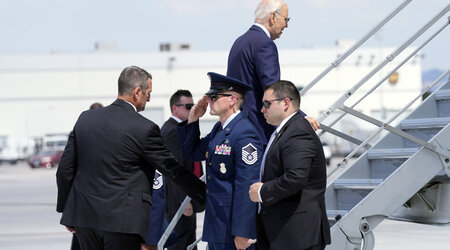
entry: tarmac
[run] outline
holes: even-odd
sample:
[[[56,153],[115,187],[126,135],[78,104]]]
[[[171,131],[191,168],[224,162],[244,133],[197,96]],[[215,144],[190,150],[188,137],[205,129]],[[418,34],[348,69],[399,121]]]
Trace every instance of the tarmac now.
[[[63,226],[59,224],[60,214],[56,212],[56,199],[57,195],[56,180],[56,169],[31,169],[24,161],[14,165],[0,164],[0,250],[21,250],[25,249],[34,250],[59,250],[70,249],[72,235]],[[374,231],[376,250],[421,250],[425,249],[442,250],[450,249],[450,226],[434,226],[388,220],[384,220]],[[201,236],[203,215],[199,214],[197,236]],[[200,242],[198,249],[201,250],[205,249],[206,243]],[[338,159],[334,159],[332,164],[337,163]]]

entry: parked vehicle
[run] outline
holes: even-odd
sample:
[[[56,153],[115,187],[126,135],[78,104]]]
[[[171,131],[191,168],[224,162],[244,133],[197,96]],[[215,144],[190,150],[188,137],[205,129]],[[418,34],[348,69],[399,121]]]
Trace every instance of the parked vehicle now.
[[[45,151],[55,151],[59,150],[63,151],[67,143],[68,138],[68,134],[48,134],[43,137],[43,146],[42,150]]]
[[[0,163],[4,163],[15,164],[20,160],[25,159],[28,153],[29,147],[30,147],[28,138],[23,137],[19,137],[7,135],[0,135]]]
[[[63,151],[59,150],[51,150],[49,151],[42,151],[35,155],[31,156],[28,160],[28,164],[29,164],[31,168],[42,168],[40,167],[49,168],[55,167],[59,164]]]

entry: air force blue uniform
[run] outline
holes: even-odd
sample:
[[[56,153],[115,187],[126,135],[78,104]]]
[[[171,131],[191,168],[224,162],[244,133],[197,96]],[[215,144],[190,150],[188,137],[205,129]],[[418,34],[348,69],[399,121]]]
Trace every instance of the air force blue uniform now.
[[[206,160],[206,179],[207,187],[205,215],[202,240],[208,242],[209,249],[235,249],[233,237],[238,236],[255,239],[255,226],[256,204],[251,201],[248,193],[250,185],[258,181],[260,168],[260,164],[263,152],[261,139],[255,127],[241,111],[223,129],[221,123],[217,122],[210,133],[205,137],[200,139],[199,121],[189,123],[185,122],[178,124],[178,129],[184,157],[194,161]],[[212,94],[210,90],[207,94]]]

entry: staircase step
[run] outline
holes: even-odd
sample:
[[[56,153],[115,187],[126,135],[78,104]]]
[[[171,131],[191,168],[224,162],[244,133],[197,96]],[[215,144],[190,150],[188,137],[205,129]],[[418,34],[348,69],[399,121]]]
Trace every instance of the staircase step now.
[[[331,228],[338,220],[339,220],[343,217],[348,213],[348,210],[328,210],[326,211],[328,219]]]
[[[438,115],[441,117],[446,117],[450,116],[450,89],[443,89],[435,92],[435,98],[437,102],[438,108]]]
[[[334,190],[335,189],[349,189],[353,190],[356,189],[371,190],[378,186],[379,184],[383,182],[383,179],[336,179],[333,183]]]
[[[338,179],[333,182],[333,186],[337,193],[337,206],[338,210],[350,210],[365,197],[374,189],[381,183],[383,182],[383,179]]]
[[[373,149],[368,150],[367,156],[369,160],[388,159],[404,159],[408,158],[418,151],[418,148],[393,148],[379,149],[375,149],[371,148]]]
[[[371,177],[374,179],[385,179],[401,165],[410,157],[417,152],[418,148],[390,148],[388,149],[370,149],[367,154],[367,157],[370,163],[371,167]]]
[[[400,125],[402,129],[409,129],[428,128],[432,128],[437,127],[441,128],[445,126],[450,123],[450,117],[439,117],[437,118],[431,118],[413,119],[409,119],[402,121]]]
[[[338,215],[342,217],[343,217],[350,211],[346,210],[326,210],[327,215],[329,220],[336,220],[336,216],[338,216]]]
[[[428,141],[444,127],[450,123],[450,117],[440,117],[438,118],[432,118],[414,119],[410,119],[402,121],[400,125],[401,129],[410,134],[425,141]],[[419,147],[419,145],[409,140],[405,139],[405,144],[404,142],[405,147]]]
[[[450,89],[440,89],[442,90],[438,90],[434,93],[436,101],[437,100],[443,100],[450,99]]]

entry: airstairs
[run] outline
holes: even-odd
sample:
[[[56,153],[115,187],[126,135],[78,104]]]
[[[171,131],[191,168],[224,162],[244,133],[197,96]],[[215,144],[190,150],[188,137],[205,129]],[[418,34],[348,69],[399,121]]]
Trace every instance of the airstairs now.
[[[369,149],[327,186],[326,195],[326,207],[331,226],[332,244],[325,249],[373,249],[374,243],[373,229],[386,218],[431,224],[450,224],[450,80],[431,95],[405,119],[397,126],[392,129],[395,133],[389,133]]]
[[[443,18],[450,10],[450,3],[430,20],[351,88],[346,91],[322,114],[317,119],[321,124],[320,136],[326,133],[339,137],[358,146],[328,173],[328,185],[325,193],[327,213],[331,228],[331,245],[326,246],[326,250],[366,250],[373,249],[375,244],[374,228],[386,219],[391,219],[429,224],[446,225],[450,224],[450,76],[450,69],[445,72],[420,94],[412,97],[410,102],[394,116],[383,122],[358,111],[354,108],[372,93],[392,75],[438,35],[450,25],[450,16]],[[354,97],[354,93],[385,66],[400,54],[428,30],[444,18],[444,24],[418,46],[376,84],[351,106],[345,105],[349,98]],[[394,10],[300,91],[302,97],[325,76],[334,69],[408,5],[413,0],[406,0]],[[332,128],[346,115],[350,115],[376,126],[375,132],[363,141]],[[158,249],[163,249],[164,244],[190,199],[188,196],[183,203],[158,244]],[[432,92],[420,105],[412,110],[403,120],[399,121],[424,94]],[[436,89],[432,91],[446,76],[449,80]],[[331,114],[341,111],[340,115],[330,122]],[[199,239],[187,249],[191,249],[202,239]],[[383,133],[383,138],[375,141]],[[361,155],[353,161],[355,155]]]

